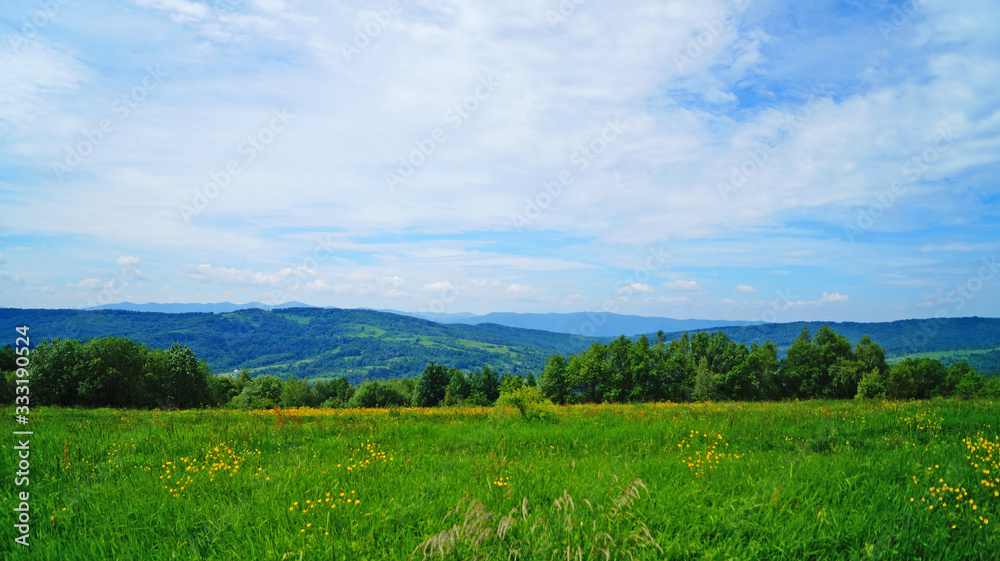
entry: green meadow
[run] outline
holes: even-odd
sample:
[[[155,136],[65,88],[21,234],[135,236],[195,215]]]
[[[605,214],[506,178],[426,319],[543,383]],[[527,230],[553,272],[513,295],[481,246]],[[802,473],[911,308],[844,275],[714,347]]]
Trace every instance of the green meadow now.
[[[3,559],[86,560],[230,559],[234,560],[581,559],[789,559],[996,559],[1000,548],[1000,408],[992,400],[834,401],[573,406],[548,408],[525,418],[512,408],[455,408],[136,411],[33,408],[30,420],[30,485],[17,485],[16,436],[3,439],[0,462],[4,515]],[[30,492],[29,547],[15,543],[17,492]]]

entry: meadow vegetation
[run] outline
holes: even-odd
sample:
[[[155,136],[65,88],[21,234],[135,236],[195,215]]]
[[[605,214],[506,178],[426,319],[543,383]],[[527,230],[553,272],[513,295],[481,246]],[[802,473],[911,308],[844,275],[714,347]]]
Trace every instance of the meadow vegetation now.
[[[773,343],[739,344],[722,331],[685,334],[669,342],[661,332],[652,343],[645,335],[634,340],[622,336],[606,344],[595,340],[587,350],[567,356],[553,354],[536,380],[534,373],[498,372],[487,364],[470,372],[430,361],[416,379],[366,380],[354,386],[344,376],[310,381],[293,376],[284,379],[271,375],[252,376],[246,369],[235,378],[216,374],[188,348],[175,343],[168,349],[151,349],[138,342],[112,336],[82,342],[70,339],[43,340],[32,351],[28,373],[32,381],[32,403],[61,406],[179,408],[222,405],[244,409],[268,409],[276,407],[370,407],[488,405],[523,388],[538,387],[541,395],[557,404],[780,400],[793,399],[925,399],[951,396],[1000,398],[1000,377],[985,377],[962,361],[946,366],[936,357],[911,357],[889,365],[884,348],[866,336],[855,345],[825,325],[812,336],[806,327],[782,357]],[[16,366],[12,349],[0,349],[0,373],[9,368],[0,387],[0,399],[5,402],[13,397]]]
[[[6,538],[0,545],[3,559],[74,560],[113,559],[353,559],[763,559],[995,559],[1000,546],[1000,442],[996,402],[989,400],[733,402],[552,405],[536,387],[523,386],[506,394],[497,407],[149,410],[32,408],[32,546],[25,548]],[[8,438],[1,452],[2,504],[14,504],[13,451]]]

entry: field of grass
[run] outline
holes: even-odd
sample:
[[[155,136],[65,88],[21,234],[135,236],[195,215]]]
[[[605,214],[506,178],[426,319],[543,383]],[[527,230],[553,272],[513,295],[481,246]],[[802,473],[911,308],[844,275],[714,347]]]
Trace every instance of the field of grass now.
[[[512,410],[471,408],[376,410],[204,411],[152,412],[45,408],[31,411],[30,487],[15,487],[15,437],[4,437],[0,454],[0,494],[6,514],[0,558],[21,560],[174,559],[292,560],[457,559],[996,559],[1000,548],[1000,407],[991,401],[939,401],[927,402],[831,402],[614,405],[561,407],[529,422]],[[14,544],[15,492],[30,490],[31,546]]]

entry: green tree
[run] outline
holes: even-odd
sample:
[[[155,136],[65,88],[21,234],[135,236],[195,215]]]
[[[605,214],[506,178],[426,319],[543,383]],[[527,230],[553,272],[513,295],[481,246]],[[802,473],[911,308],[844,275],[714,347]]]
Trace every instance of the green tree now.
[[[471,392],[471,384],[466,374],[457,368],[451,368],[449,371],[449,382],[445,392],[445,396],[443,401],[444,405],[449,406],[461,404],[468,398]]]
[[[315,406],[313,388],[309,382],[292,374],[282,384],[282,388],[280,402],[283,407],[311,407]]]
[[[655,350],[651,347],[647,336],[643,334],[630,348],[629,364],[631,371],[632,388],[626,400],[634,402],[663,401],[666,397],[664,380],[660,378],[656,363],[657,357]]]
[[[536,378],[532,372],[529,372],[525,378],[525,382],[526,386],[530,387],[534,387],[538,386]]]
[[[208,404],[210,401],[208,380],[211,375],[210,369],[206,363],[199,361],[191,349],[175,342],[169,349],[152,351],[146,368],[154,375],[153,386],[154,400],[157,406],[162,408],[167,407],[192,408]]]
[[[713,401],[718,399],[719,395],[713,373],[709,367],[708,358],[702,357],[697,366],[695,375],[694,386],[692,393],[692,398],[699,401]]]
[[[608,360],[608,346],[595,341],[582,356],[579,361],[579,368],[574,373],[576,379],[572,383],[581,401],[589,403],[601,403],[605,401],[605,396],[609,389],[610,381],[610,376]]]
[[[566,374],[566,360],[563,356],[552,354],[541,374],[540,388],[543,394],[552,401],[557,404],[565,404],[569,400],[571,392],[568,380]]]
[[[213,405],[223,405],[228,403],[240,393],[237,390],[235,382],[230,376],[211,376],[208,380],[208,390],[210,397],[210,403]]]
[[[406,396],[395,386],[387,382],[366,380],[355,391],[348,404],[351,407],[373,408],[378,407],[390,407],[406,405],[407,401]]]
[[[56,339],[49,341],[43,341],[31,351],[29,367],[31,382],[32,402],[45,405],[73,406],[82,404],[79,392],[79,387],[83,371],[83,345],[80,341],[72,339]]]
[[[15,372],[18,367],[16,363],[17,354],[9,343],[4,348],[0,349],[0,372]]]
[[[240,372],[235,382],[236,389],[240,392],[251,382],[253,378],[248,370],[244,369],[240,371]]]
[[[499,396],[499,379],[496,372],[488,365],[484,365],[482,369],[478,369],[470,375],[470,379],[471,393],[478,393],[486,398],[489,403],[494,403]]]
[[[866,372],[876,369],[883,373],[887,370],[888,366],[885,359],[885,349],[878,344],[873,342],[868,335],[864,335],[857,345],[854,352],[856,359],[862,363],[862,370]]]
[[[445,396],[446,389],[450,381],[449,370],[443,365],[435,364],[432,360],[425,368],[414,389],[413,404],[419,407],[433,407],[439,405]]]
[[[967,363],[963,361],[955,363],[948,368],[946,376],[947,384],[943,395],[953,395],[968,399],[978,397],[983,393],[984,383],[982,376]]]
[[[882,399],[886,397],[888,370],[883,373],[878,368],[874,368],[864,374],[858,384],[856,398],[863,399]]]
[[[763,366],[759,354],[749,353],[742,363],[735,366],[726,373],[719,376],[716,386],[718,395],[723,399],[742,401],[750,401],[760,398],[760,383]]]
[[[813,343],[808,328],[806,326],[798,337],[789,348],[782,366],[783,387],[787,388],[787,393],[784,397],[795,397],[808,398],[819,397],[820,388],[818,383],[825,375],[821,348]]]
[[[153,389],[154,381],[146,367],[149,350],[143,344],[127,339],[114,336],[87,341],[83,346],[81,369],[78,388],[81,404],[93,407],[150,407],[156,404]]]
[[[750,353],[755,356],[759,370],[759,389],[761,398],[771,400],[781,400],[787,393],[780,374],[781,364],[777,357],[777,346],[768,340],[762,345],[752,344]]]
[[[604,398],[611,402],[626,402],[632,399],[635,385],[633,376],[634,374],[632,361],[634,354],[632,350],[633,342],[622,334],[608,345],[605,363],[607,381],[604,393]]]
[[[283,387],[283,383],[282,379],[272,375],[260,375],[250,381],[236,399],[236,405],[241,408],[246,409],[268,409],[277,407],[280,403],[281,395]]]

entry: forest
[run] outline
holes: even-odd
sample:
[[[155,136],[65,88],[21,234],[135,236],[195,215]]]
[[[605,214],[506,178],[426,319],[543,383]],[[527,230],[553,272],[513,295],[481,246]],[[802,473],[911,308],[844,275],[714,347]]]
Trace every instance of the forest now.
[[[364,309],[292,308],[270,311],[251,309],[225,313],[160,313],[156,312],[0,309],[0,326],[30,325],[38,340],[55,338],[85,340],[113,335],[130,339],[154,348],[168,348],[175,342],[187,347],[219,373],[248,369],[252,375],[272,374],[282,378],[293,376],[310,379],[344,376],[354,385],[369,379],[387,380],[419,377],[430,361],[469,371],[487,365],[501,373],[539,373],[553,354],[567,356],[586,350],[595,342],[610,344],[614,338],[593,338],[492,324],[471,325],[443,324],[407,316]],[[1000,373],[1000,319],[971,317],[871,323],[829,323],[829,327],[855,344],[865,335],[880,343],[891,361],[907,356],[932,352],[947,365],[964,359],[982,374]],[[824,324],[817,322],[792,322],[712,329],[748,345],[774,343],[781,359],[805,327],[816,334]],[[955,360],[946,354],[975,349],[977,353]],[[681,339],[683,332],[666,332],[666,341]],[[654,341],[660,336],[654,332],[646,335]]]
[[[214,375],[206,362],[197,358],[191,349],[176,342],[167,349],[153,349],[132,340],[114,336],[81,341],[73,339],[45,340],[31,351],[30,367],[23,373],[31,378],[32,403],[43,405],[132,408],[182,408],[224,406],[252,409],[283,407],[369,407],[491,405],[506,396],[537,403],[544,399],[555,404],[789,400],[794,399],[927,399],[935,397],[1000,397],[1000,378],[981,375],[965,361],[947,365],[935,358],[907,358],[889,365],[884,348],[865,335],[856,345],[824,324],[813,337],[806,326],[781,358],[775,344],[738,343],[723,331],[687,333],[669,342],[662,332],[651,342],[645,335],[635,340],[622,336],[607,343],[596,341],[585,350],[568,356],[553,353],[540,373],[501,373],[487,365],[469,370],[430,361],[418,376],[387,380],[369,379],[353,384],[343,376],[311,382],[296,376],[252,375],[245,369],[238,376]],[[3,393],[13,395],[16,374],[15,355],[9,345],[0,351],[0,372],[4,372]]]

